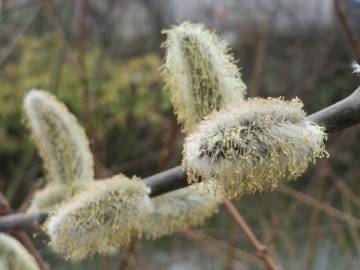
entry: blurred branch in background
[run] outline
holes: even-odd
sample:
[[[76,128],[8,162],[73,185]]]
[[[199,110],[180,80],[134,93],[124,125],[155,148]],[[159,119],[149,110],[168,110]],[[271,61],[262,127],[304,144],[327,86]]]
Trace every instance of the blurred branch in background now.
[[[358,63],[360,62],[360,48],[359,43],[355,36],[355,35],[350,26],[348,20],[346,16],[346,8],[342,0],[334,0],[335,11],[343,29],[346,35],[352,50],[355,58]]]
[[[226,208],[249,240],[252,244],[256,250],[259,257],[263,260],[265,265],[268,270],[275,270],[280,269],[280,268],[276,266],[271,255],[268,250],[267,247],[260,242],[252,231],[250,227],[249,227],[244,219],[233,204],[228,200],[225,200],[224,204]]]
[[[1,2],[0,54],[5,60],[0,69],[0,122],[0,186],[14,209],[24,208],[31,195],[23,203],[23,199],[42,175],[39,160],[22,127],[20,106],[24,93],[32,87],[48,89],[60,97],[91,131],[91,141],[96,158],[97,175],[101,177],[121,171],[126,174],[149,175],[180,163],[182,137],[173,119],[167,97],[162,94],[158,68],[161,63],[159,55],[144,53],[157,52],[161,41],[160,30],[185,20],[199,21],[214,29],[232,44],[248,85],[250,95],[300,97],[304,102],[306,111],[312,112],[347,95],[357,82],[351,75],[348,67],[351,60],[359,58],[358,28],[354,27],[358,21],[358,1],[322,1],[315,0],[293,1],[271,0],[245,1],[201,1],[185,2],[180,0],[158,1],[129,0],[119,1],[103,1],[14,0]],[[283,196],[264,194],[260,198],[255,195],[241,200],[241,213],[254,232],[270,248],[275,261],[280,261],[285,269],[305,269],[306,252],[309,254],[309,264],[318,269],[335,269],[356,264],[358,248],[357,237],[360,202],[358,193],[359,157],[359,129],[355,128],[345,134],[331,136],[328,147],[332,157],[323,176],[310,170],[302,180],[295,183],[295,191],[311,197],[309,207],[303,207],[304,202],[288,195]],[[236,232],[226,226],[231,223],[228,216],[220,214],[208,223],[207,227],[220,225],[222,230],[217,244],[198,231],[189,236],[205,252],[197,252],[198,257],[206,252],[212,255],[205,259],[212,262],[219,258],[224,265],[246,269],[261,268],[263,263],[254,255],[257,264],[238,256],[240,242],[228,241]],[[181,260],[195,264],[199,258],[186,257],[184,248],[180,257],[166,249],[166,257],[161,252],[162,246],[177,240],[172,238],[156,243],[154,248],[146,249],[147,256],[157,258],[145,264],[151,269],[159,258],[165,258],[169,267]],[[3,218],[21,217],[32,230],[45,219],[44,215],[35,218],[21,214]],[[94,262],[71,266],[62,261],[61,265],[67,269],[101,267]],[[317,240],[307,244],[311,245],[303,256],[304,233],[308,238],[317,234]],[[337,260],[342,263],[321,268],[325,256],[329,264]],[[331,181],[314,185],[316,177],[324,177]],[[245,252],[252,250],[247,241],[240,241]],[[144,268],[134,264],[134,253],[127,268]],[[87,107],[91,107],[91,123],[87,123]],[[317,222],[308,222],[308,215],[318,216]],[[184,172],[177,168],[177,176],[184,178]],[[266,24],[258,23],[265,17],[270,18]],[[33,19],[32,14],[38,7],[40,11]],[[299,240],[293,229],[302,233]],[[46,256],[50,256],[46,247],[42,248]],[[331,240],[331,249],[325,245]],[[317,168],[323,170],[323,162]],[[339,22],[339,28],[332,27]],[[82,76],[86,79],[86,88]],[[322,231],[328,232],[322,237]]]
[[[14,231],[12,234],[18,241],[22,243],[23,246],[27,249],[29,253],[33,255],[38,265],[40,270],[48,270],[48,268],[46,264],[42,258],[37,251],[35,247],[32,243],[30,239],[24,231]],[[0,216],[8,215],[12,214],[12,210],[3,194],[0,191]]]

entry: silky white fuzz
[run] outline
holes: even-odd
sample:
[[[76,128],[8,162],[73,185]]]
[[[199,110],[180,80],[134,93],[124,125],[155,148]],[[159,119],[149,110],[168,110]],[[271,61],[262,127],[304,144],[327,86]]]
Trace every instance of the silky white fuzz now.
[[[115,247],[128,244],[133,236],[139,236],[141,233],[139,221],[141,216],[152,211],[152,207],[150,199],[148,195],[150,191],[142,182],[137,179],[129,179],[121,175],[109,179],[95,182],[89,186],[87,190],[80,193],[68,201],[58,206],[51,214],[44,226],[45,230],[50,237],[50,246],[56,251],[60,253],[66,258],[78,260],[91,256],[97,253],[104,253],[108,252]]]
[[[47,174],[46,180],[50,182],[63,183],[70,183],[74,181],[80,182],[92,180],[94,176],[93,163],[92,155],[89,148],[89,143],[84,131],[75,118],[67,109],[64,105],[48,92],[40,90],[32,90],[26,96],[24,100],[24,108],[26,115],[27,123],[44,164]]]
[[[246,85],[242,82],[239,70],[234,63],[233,56],[229,53],[229,49],[227,43],[222,41],[212,32],[206,29],[203,25],[185,22],[168,30],[163,31],[167,36],[167,40],[163,45],[166,49],[166,54],[162,71],[163,76],[166,82],[165,89],[170,93],[172,102],[178,117],[178,121],[182,123],[186,132],[192,129],[203,117],[227,104],[243,99],[246,89]]]
[[[25,248],[20,242],[11,236],[0,232],[0,270],[38,270],[40,269],[37,264],[35,259]]]
[[[32,90],[26,96],[24,100],[24,108],[28,126],[30,130],[34,141],[42,158],[46,173],[47,184],[43,189],[36,192],[33,199],[28,212],[37,212],[46,210],[62,201],[71,197],[93,180],[94,174],[92,155],[89,148],[89,143],[84,131],[75,118],[67,109],[64,104],[59,101],[52,95],[46,91],[38,90]]]
[[[217,212],[219,203],[221,202],[221,198],[216,198],[213,193],[207,190],[202,183],[174,191],[157,197],[152,199],[154,211],[143,217],[142,226],[144,237],[148,239],[154,239],[171,234],[178,230],[182,230],[194,226],[203,224],[205,220]]]
[[[51,208],[65,200],[71,197],[81,190],[86,188],[86,185],[69,185],[50,183],[42,189],[36,191],[29,207],[27,211],[29,213],[34,213],[46,210],[47,211],[51,210]]]
[[[351,65],[351,67],[353,71],[354,74],[359,75],[360,75],[360,67],[359,63],[358,63],[354,60]]]
[[[197,182],[200,178],[205,182],[210,182],[222,193],[228,198],[240,197],[241,195],[276,187],[282,179],[294,179],[301,175],[307,168],[308,164],[328,154],[323,147],[326,136],[322,128],[312,122],[305,120],[305,114],[302,108],[302,104],[299,99],[295,99],[290,102],[274,98],[262,99],[258,98],[240,102],[212,114],[199,124],[196,130],[185,139],[183,165],[188,173],[189,182]]]

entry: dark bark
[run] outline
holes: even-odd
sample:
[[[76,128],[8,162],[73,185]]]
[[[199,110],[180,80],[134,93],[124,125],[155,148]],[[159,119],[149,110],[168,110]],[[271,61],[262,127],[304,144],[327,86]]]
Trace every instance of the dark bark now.
[[[360,87],[349,96],[344,99],[309,116],[306,119],[314,122],[321,126],[323,126],[328,134],[334,133],[360,123]],[[167,170],[143,179],[143,180],[151,189],[150,197],[154,197],[188,186],[186,171],[180,166],[178,166]],[[16,214],[0,217],[0,231],[19,230],[37,230],[40,224],[44,222],[48,214],[46,213],[42,213],[38,214]]]

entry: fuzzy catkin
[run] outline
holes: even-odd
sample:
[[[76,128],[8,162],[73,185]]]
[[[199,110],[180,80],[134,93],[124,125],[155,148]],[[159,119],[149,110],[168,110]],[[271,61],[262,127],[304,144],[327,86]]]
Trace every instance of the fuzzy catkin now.
[[[106,253],[118,246],[128,244],[133,236],[137,236],[141,233],[139,221],[141,216],[152,211],[152,207],[150,199],[148,195],[150,191],[142,182],[137,179],[130,180],[124,176],[120,175],[107,180],[99,181],[89,185],[88,189],[80,193],[68,201],[60,205],[51,213],[49,218],[45,224],[44,228],[50,238],[50,246],[66,258],[70,259],[79,260],[92,256],[97,253]]]
[[[75,118],[67,109],[64,105],[48,92],[40,90],[32,90],[26,96],[24,100],[24,107],[27,123],[32,135],[34,141],[42,158],[47,175],[45,179],[49,182],[62,183],[68,184],[74,181],[80,182],[92,180],[94,176],[93,161],[86,135],[84,131]]]
[[[35,259],[25,248],[20,242],[11,236],[0,232],[0,270],[38,270],[40,269],[37,264]]]
[[[74,195],[79,191],[87,187],[84,185],[80,185],[78,186],[73,184],[69,185],[50,183],[42,189],[36,191],[29,207],[27,211],[29,213],[34,213],[46,210],[47,211],[51,210],[54,206],[69,198],[70,198]]]
[[[171,94],[171,99],[178,117],[178,121],[183,124],[184,129],[187,133],[205,116],[214,111],[218,110],[227,104],[243,99],[246,89],[246,85],[242,82],[239,70],[234,63],[233,55],[229,54],[229,49],[227,44],[219,39],[215,34],[206,29],[203,25],[185,22],[168,30],[162,31],[167,35],[167,39],[163,45],[166,49],[166,53],[162,73],[166,83],[164,88]]]
[[[154,239],[174,233],[176,231],[185,229],[194,226],[203,224],[206,219],[210,217],[218,211],[218,205],[222,198],[216,198],[213,193],[208,192],[204,186],[201,183],[196,185],[171,192],[152,199],[153,207],[154,210],[143,218],[142,223],[143,236],[148,239]]]
[[[228,198],[237,198],[245,194],[276,187],[280,181],[286,178],[290,180],[299,177],[307,168],[309,164],[327,154],[324,148],[324,142],[326,136],[322,128],[312,122],[306,120],[301,101],[297,98],[290,101],[272,98],[264,99],[256,98],[230,106],[223,110],[212,114],[198,126],[197,130],[188,136],[185,140],[183,160],[183,164],[188,173],[189,182],[197,182],[200,178],[205,182],[210,182]]]

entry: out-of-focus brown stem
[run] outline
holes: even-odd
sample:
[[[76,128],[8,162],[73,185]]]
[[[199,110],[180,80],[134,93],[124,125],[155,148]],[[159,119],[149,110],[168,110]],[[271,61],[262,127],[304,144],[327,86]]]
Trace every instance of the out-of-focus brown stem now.
[[[351,223],[353,226],[360,227],[360,219],[357,218],[347,213],[333,207],[326,203],[320,201],[308,195],[301,192],[295,190],[289,187],[282,185],[284,186],[279,186],[276,190],[276,191],[288,196],[298,201],[303,203],[320,210],[332,217],[340,220],[346,223]]]
[[[197,241],[201,241],[196,243],[202,244],[200,245],[216,255],[219,255],[219,258],[223,260],[226,264],[227,256],[224,254],[227,250],[232,249],[236,258],[240,261],[245,261],[257,267],[261,267],[263,264],[261,260],[256,256],[252,254],[239,249],[226,242],[223,242],[212,237],[200,231],[192,230],[181,231],[181,233],[191,240]],[[223,251],[220,256],[220,252],[216,253],[212,251],[216,246],[217,250]]]
[[[129,244],[125,249],[122,254],[118,265],[117,270],[125,270],[128,265],[130,261],[132,255],[135,249],[137,243],[137,239],[133,238]]]
[[[48,268],[46,264],[43,260],[42,258],[37,251],[30,239],[24,231],[16,231],[11,234],[28,250],[28,251],[35,259],[39,267],[39,269],[44,270],[48,270]],[[12,214],[12,210],[9,204],[3,194],[0,191],[0,216]]]
[[[323,126],[328,134],[334,133],[360,123],[360,88],[351,93],[351,95],[340,101],[317,112],[306,117],[306,119],[314,122],[321,126]],[[167,170],[143,179],[143,181],[151,190],[150,197],[154,197],[188,186],[187,175],[185,170],[181,165]],[[48,213],[44,212],[30,215],[26,214],[15,214],[0,218],[0,231],[4,231],[17,229],[28,230],[35,230],[46,220]],[[344,212],[336,209],[335,214],[341,212],[342,220],[348,220],[343,216]],[[351,216],[353,221],[360,226],[360,220]],[[329,211],[329,206],[321,206],[323,211]],[[311,205],[314,201],[306,199],[303,201]],[[301,195],[299,198],[305,199]],[[330,210],[333,214],[335,212]]]
[[[263,261],[265,265],[268,270],[278,270],[279,268],[274,262],[271,255],[268,250],[266,246],[259,241],[253,232],[239,212],[236,208],[229,200],[225,200],[224,205],[230,214],[234,219],[235,221],[255,248],[258,254],[258,255]]]
[[[359,63],[360,61],[360,47],[350,26],[346,16],[345,13],[345,8],[344,3],[343,3],[338,0],[334,0],[334,5],[337,16],[345,33],[347,37],[354,54],[355,58]]]

